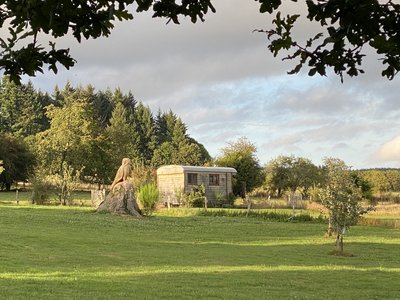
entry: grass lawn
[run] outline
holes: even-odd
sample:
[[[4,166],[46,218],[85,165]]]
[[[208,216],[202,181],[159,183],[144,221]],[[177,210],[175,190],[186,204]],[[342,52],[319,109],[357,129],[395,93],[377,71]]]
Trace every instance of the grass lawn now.
[[[17,195],[16,190],[10,191],[0,191],[0,204],[16,204],[18,199],[19,204],[26,205],[31,203],[31,199],[32,191],[28,189],[23,190],[19,190]],[[85,206],[91,206],[91,196],[90,191],[74,191],[72,197],[73,195],[73,204],[78,206],[82,204]],[[49,199],[46,201],[52,204],[59,204],[59,200],[58,197],[57,192],[58,191],[54,190],[49,193]]]
[[[16,206],[2,204],[0,210],[0,299],[400,299],[400,230],[365,226],[354,226],[345,240],[345,251],[352,253],[354,257],[338,257],[327,254],[334,249],[334,240],[323,236],[326,224],[280,223],[251,218],[227,217],[169,217],[161,214],[141,220],[130,217],[121,217],[108,214],[99,214],[88,208],[72,207]]]

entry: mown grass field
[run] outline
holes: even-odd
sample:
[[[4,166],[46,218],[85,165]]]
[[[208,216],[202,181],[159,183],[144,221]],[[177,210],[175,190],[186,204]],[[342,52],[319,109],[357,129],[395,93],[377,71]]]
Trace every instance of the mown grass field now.
[[[0,191],[0,204],[13,204],[11,205],[17,204],[18,200],[19,204],[26,205],[31,203],[31,199],[32,191],[28,189],[20,190],[17,195],[16,190],[10,191]],[[73,191],[73,205],[79,206],[83,205],[84,206],[91,206],[91,198],[90,191]],[[47,201],[48,204],[53,205],[58,205],[59,203],[58,195],[56,190],[54,190],[49,193],[49,198]]]
[[[354,257],[338,257],[327,254],[334,248],[334,239],[324,237],[325,224],[271,222],[255,218],[233,217],[167,216],[162,213],[140,220],[134,218],[95,213],[90,207],[29,206],[1,204],[0,212],[0,299],[332,299],[400,299],[400,230],[366,226],[354,226],[345,239],[345,251],[352,253]]]

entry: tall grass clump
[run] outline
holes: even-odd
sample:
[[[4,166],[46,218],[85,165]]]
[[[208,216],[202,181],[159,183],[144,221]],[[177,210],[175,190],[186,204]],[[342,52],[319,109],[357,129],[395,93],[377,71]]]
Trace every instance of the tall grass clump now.
[[[143,208],[142,210],[144,215],[146,215],[150,216],[155,211],[156,205],[159,199],[159,191],[157,187],[154,183],[147,183],[140,187],[136,193],[136,196]]]
[[[321,215],[317,217],[314,217],[307,213],[300,213],[292,214],[288,212],[278,211],[252,210],[249,212],[243,210],[235,209],[216,209],[212,210],[198,210],[197,215],[203,216],[226,217],[246,217],[262,219],[271,221],[284,222],[301,222],[322,223],[326,223],[326,219]]]

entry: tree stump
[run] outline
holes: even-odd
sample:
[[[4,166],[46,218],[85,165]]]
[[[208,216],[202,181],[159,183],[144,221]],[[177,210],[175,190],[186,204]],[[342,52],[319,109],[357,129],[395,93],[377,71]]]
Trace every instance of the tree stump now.
[[[135,199],[132,184],[128,181],[124,181],[115,185],[108,195],[106,196],[105,200],[100,203],[97,208],[97,212],[108,212],[120,215],[124,215],[129,214],[141,218],[142,216],[141,212]]]

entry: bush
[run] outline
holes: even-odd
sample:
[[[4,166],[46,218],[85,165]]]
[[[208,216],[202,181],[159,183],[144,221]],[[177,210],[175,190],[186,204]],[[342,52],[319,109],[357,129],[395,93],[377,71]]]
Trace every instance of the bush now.
[[[205,195],[205,189],[204,185],[199,185],[197,186],[192,188],[191,192],[184,195],[184,197],[185,203],[187,207],[204,207]]]
[[[148,215],[149,216],[155,211],[156,205],[159,199],[159,193],[158,189],[154,183],[149,183],[140,187],[137,192],[136,195],[137,198],[143,207],[142,211],[144,215]]]
[[[221,192],[215,192],[214,195],[215,200],[213,204],[214,207],[223,207],[223,205],[227,203],[227,201],[225,195]]]
[[[79,170],[74,169],[74,168],[65,162],[64,161],[60,174],[51,175],[47,176],[47,179],[54,184],[57,188],[59,192],[58,196],[61,205],[73,205],[73,192],[78,189],[80,182],[80,175],[83,169]]]
[[[156,174],[154,169],[147,166],[142,162],[136,160],[132,160],[132,168],[131,181],[134,187],[134,188],[143,186],[148,183],[150,182],[154,182],[156,179]]]
[[[51,185],[44,177],[39,174],[38,173],[35,177],[31,178],[32,188],[32,193],[31,198],[32,204],[36,204],[41,205],[46,203],[49,198],[50,194]]]

